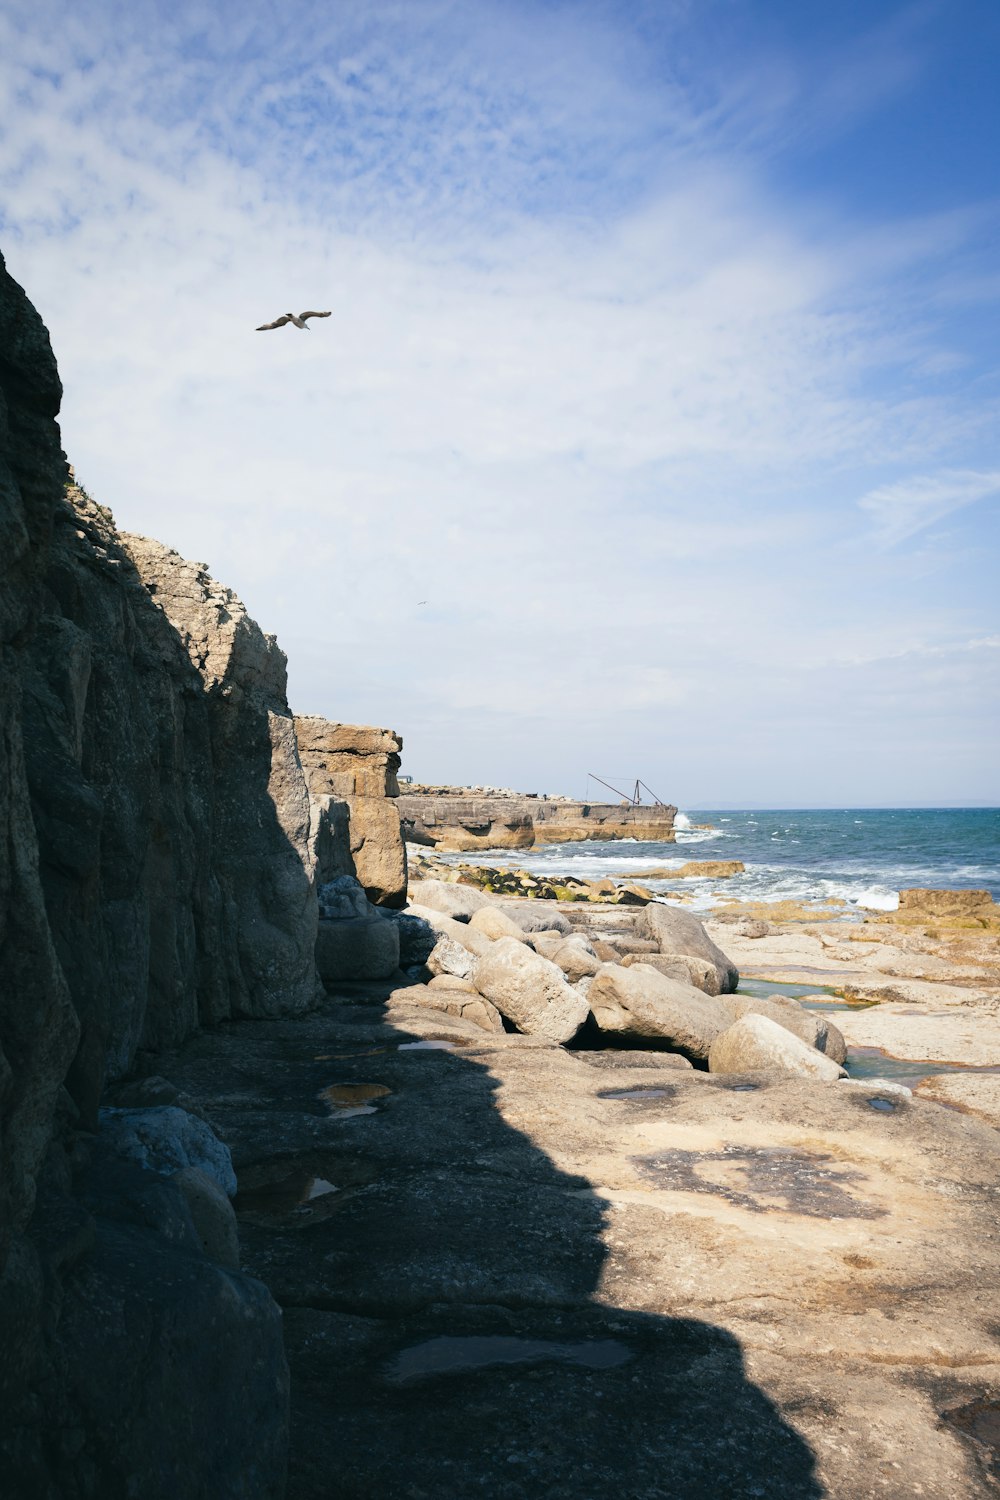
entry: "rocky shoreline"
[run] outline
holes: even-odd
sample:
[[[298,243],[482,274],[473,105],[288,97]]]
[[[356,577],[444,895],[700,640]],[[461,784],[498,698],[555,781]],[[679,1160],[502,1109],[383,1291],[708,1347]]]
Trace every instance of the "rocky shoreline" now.
[[[848,924],[836,909],[720,907],[705,921],[637,881],[547,883],[520,872],[406,863],[396,777],[402,741],[390,731],[290,713],[283,655],[229,589],[161,543],[117,532],[110,514],[71,482],[58,439],[59,379],[43,323],[0,261],[0,644],[0,1491],[11,1500],[308,1500],[489,1495],[504,1500],[693,1497],[985,1497],[996,1491],[1000,1402],[997,920],[991,904],[917,892],[893,916]],[[553,798],[538,820],[568,833],[575,805]]]
[[[408,969],[368,983],[331,983],[316,1015],[203,1035],[161,1062],[188,1107],[202,1112],[233,1150],[243,1262],[283,1306],[292,1393],[291,1500],[320,1500],[334,1471],[343,1497],[485,1493],[508,1497],[692,1496],[989,1496],[997,1455],[991,1434],[1000,1370],[996,1325],[999,1134],[988,1122],[994,1106],[970,1096],[942,1109],[935,1091],[878,1079],[844,1080],[828,1050],[869,1044],[873,1016],[890,1019],[882,1042],[901,1052],[918,1008],[949,1056],[951,1014],[995,1017],[995,935],[963,927],[940,939],[878,921],[858,944],[824,922],[764,922],[738,910],[705,925],[719,994],[683,985],[690,1007],[730,1005],[781,1029],[794,1017],[815,1028],[811,1041],[730,1070],[714,1072],[704,1036],[650,1035],[650,1011],[636,1002],[631,1031],[551,1035],[564,985],[595,1011],[644,993],[648,1008],[662,1001],[654,961],[678,962],[645,936],[652,906],[489,896],[471,884],[413,881],[407,908],[380,921],[412,928],[401,953]],[[809,973],[816,1005],[855,985],[860,1004],[827,1012],[731,992],[735,964],[741,976]],[[540,1019],[541,985],[517,985],[534,962],[554,970]],[[828,1079],[788,1069],[807,1053],[829,1067]],[[904,986],[905,1000],[868,1004],[886,984]],[[537,1013],[510,1020],[529,987]],[[961,963],[924,951],[937,942]]]

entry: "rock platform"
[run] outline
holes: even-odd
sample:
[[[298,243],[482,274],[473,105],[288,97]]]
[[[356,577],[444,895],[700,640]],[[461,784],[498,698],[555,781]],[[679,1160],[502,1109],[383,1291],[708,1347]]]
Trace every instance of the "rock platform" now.
[[[244,1270],[264,1281],[283,1309],[292,1393],[291,1499],[464,1496],[658,1500],[662,1497],[985,1497],[996,1494],[995,1422],[1000,1394],[1000,1134],[980,1119],[885,1084],[707,1073],[675,1056],[631,1047],[568,1050],[538,1037],[493,1032],[408,1000],[387,982],[335,990],[316,1014],[226,1024],[157,1061],[186,1106],[203,1112],[234,1153]],[[633,911],[588,909],[588,922],[619,941]]]

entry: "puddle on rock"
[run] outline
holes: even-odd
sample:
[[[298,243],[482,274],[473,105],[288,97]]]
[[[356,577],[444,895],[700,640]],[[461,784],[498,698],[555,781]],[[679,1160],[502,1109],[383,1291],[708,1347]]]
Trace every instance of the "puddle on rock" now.
[[[339,1187],[320,1177],[316,1177],[313,1181],[311,1186],[308,1192],[306,1201],[310,1202],[320,1197],[340,1191]]]
[[[234,1208],[241,1218],[257,1223],[271,1225],[283,1221],[290,1227],[298,1228],[326,1217],[336,1209],[342,1195],[371,1181],[374,1175],[372,1167],[357,1158],[322,1152],[318,1152],[279,1161],[258,1163],[241,1170]]]
[[[966,1075],[1000,1075],[1000,1065],[973,1065],[930,1059],[919,1060],[898,1058],[876,1047],[849,1047],[845,1068],[851,1079],[887,1079],[902,1082],[911,1088],[928,1077],[938,1074],[956,1073]]]
[[[575,1342],[536,1340],[497,1335],[493,1336],[439,1336],[401,1351],[389,1367],[388,1378],[393,1384],[403,1384],[418,1380],[497,1367],[555,1362],[596,1370],[616,1368],[634,1358],[633,1352],[625,1345],[614,1339],[586,1340]]]
[[[318,1202],[340,1192],[340,1188],[326,1179],[299,1173],[293,1173],[275,1181],[237,1193],[234,1204],[237,1213],[244,1217],[264,1216],[268,1218],[283,1217],[291,1214],[315,1216],[315,1208]]]
[[[343,1083],[332,1085],[320,1091],[318,1097],[326,1103],[332,1114],[339,1118],[344,1118],[377,1113],[373,1101],[387,1096],[392,1092],[386,1085],[374,1083]]]
[[[640,1086],[600,1092],[597,1097],[606,1100],[643,1101],[647,1100],[670,1099],[675,1097],[676,1089],[672,1087],[651,1085],[646,1087]]]
[[[840,991],[832,987],[803,982],[782,982],[741,977],[735,995],[750,998],[768,998],[774,994],[797,1000],[807,1010],[823,1012],[854,1012],[870,1008],[879,1002],[865,1000],[851,1001],[844,998]]]

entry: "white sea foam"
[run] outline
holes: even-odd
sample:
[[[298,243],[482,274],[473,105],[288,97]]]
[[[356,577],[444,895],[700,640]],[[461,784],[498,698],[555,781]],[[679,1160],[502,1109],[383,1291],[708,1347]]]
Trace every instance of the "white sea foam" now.
[[[691,828],[691,823],[689,817],[682,812],[678,812],[675,817],[674,822],[674,826],[675,830],[687,830]]]
[[[861,891],[851,898],[854,904],[865,909],[881,911],[893,911],[899,908],[899,892],[876,888]]]

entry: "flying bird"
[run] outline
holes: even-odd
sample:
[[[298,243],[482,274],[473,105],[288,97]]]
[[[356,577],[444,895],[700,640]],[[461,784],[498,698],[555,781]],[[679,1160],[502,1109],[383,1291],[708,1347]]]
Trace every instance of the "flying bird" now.
[[[300,329],[308,330],[306,320],[310,318],[323,318],[331,316],[331,311],[304,311],[297,315],[290,312],[283,315],[272,322],[259,326],[255,331],[266,331],[279,328],[290,322]]]

